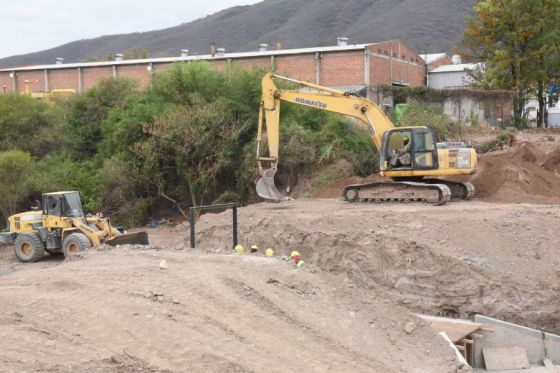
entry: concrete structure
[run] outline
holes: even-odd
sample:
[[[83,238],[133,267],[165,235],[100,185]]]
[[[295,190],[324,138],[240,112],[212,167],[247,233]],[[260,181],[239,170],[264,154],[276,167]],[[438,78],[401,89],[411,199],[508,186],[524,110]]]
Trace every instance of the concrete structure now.
[[[488,99],[473,99],[474,95],[465,95],[459,98],[449,99],[444,102],[443,107],[444,113],[448,116],[456,123],[475,124],[486,123],[493,126],[499,126],[506,120],[511,117],[512,111],[512,101],[505,102]],[[429,70],[427,81],[430,88],[443,90],[464,89],[469,89],[475,91],[477,90],[471,87],[474,81],[470,74],[474,70],[481,68],[482,64],[467,64],[459,63],[442,65],[433,69]],[[460,62],[459,56],[454,56],[455,62]]]
[[[67,63],[9,68],[0,69],[0,87],[6,87],[4,92],[24,92],[24,82],[29,80],[30,92],[46,92],[56,89],[73,89],[77,92],[82,92],[92,87],[100,78],[125,76],[136,79],[144,87],[150,84],[153,73],[168,68],[175,62],[208,61],[217,71],[224,71],[233,66],[238,66],[244,68],[259,67],[295,78],[345,90],[358,90],[384,84],[411,86],[420,86],[425,84],[426,65],[417,53],[398,40],[366,44],[348,44],[347,38],[339,38],[337,46],[327,47],[284,50],[269,50],[262,44],[257,52],[227,53],[223,48],[213,48],[217,52],[209,55],[191,55],[185,50],[177,57],[78,63]]]
[[[539,105],[537,98],[532,98],[528,100],[525,109],[527,112],[527,116],[528,126],[533,128],[537,128],[537,114]],[[547,106],[548,122],[548,126],[551,128],[560,128],[560,101],[551,106]]]
[[[527,349],[529,361],[532,365],[542,365],[545,358],[549,358],[554,364],[560,364],[560,336],[521,326],[476,314],[474,322],[482,325],[486,328],[492,329],[493,333],[485,333],[483,337],[475,339],[474,350],[474,368],[484,368],[484,362],[482,354],[482,349],[488,347],[522,347]]]

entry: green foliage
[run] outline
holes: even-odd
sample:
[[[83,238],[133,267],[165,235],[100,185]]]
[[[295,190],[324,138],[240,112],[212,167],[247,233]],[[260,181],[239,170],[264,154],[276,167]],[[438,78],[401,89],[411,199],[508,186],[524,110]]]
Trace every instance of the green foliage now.
[[[25,95],[17,95],[8,94],[4,95],[0,95],[0,151],[4,151],[12,149],[18,149],[39,157],[56,150],[65,144],[65,132],[66,126],[63,122],[62,114],[62,110],[52,107],[42,102]]]
[[[543,110],[543,92],[546,85],[557,80],[560,69],[560,3],[556,0],[534,0],[530,1],[508,0],[481,0],[474,7],[475,16],[467,18],[467,27],[461,39],[466,48],[465,55],[469,58],[485,62],[484,71],[477,74],[484,87],[513,90],[517,92],[514,103],[516,125],[521,126],[524,121],[524,109],[526,100],[531,90],[537,88],[540,103],[540,116]]]
[[[257,127],[263,71],[229,68],[227,72],[219,73],[205,62],[177,63],[169,69],[155,72],[152,86],[140,91],[136,82],[126,79],[105,79],[86,93],[48,105],[23,96],[0,96],[0,151],[16,151],[22,170],[19,178],[6,178],[6,196],[17,194],[3,214],[25,208],[24,199],[34,200],[43,192],[63,190],[80,190],[85,208],[91,212],[101,211],[108,214],[119,224],[139,225],[176,199],[183,208],[204,203],[234,201],[245,204],[255,199],[254,183],[257,173],[255,156]],[[377,156],[367,131],[359,124],[324,111],[288,104],[282,106],[280,165],[279,178],[291,186],[302,177],[307,177],[342,161],[361,175],[371,174],[377,166]]]
[[[71,156],[66,153],[56,153],[45,156],[35,164],[35,177],[33,185],[34,190],[38,193],[54,192],[64,190],[75,190],[80,191],[83,200],[82,202],[85,209],[93,213],[101,210],[101,197],[99,187],[99,175],[94,161],[90,160],[82,161],[74,160]]]
[[[190,192],[192,203],[196,205],[201,204],[207,196],[217,189],[218,178],[222,172],[228,170],[239,152],[238,143],[240,135],[244,130],[246,123],[234,120],[228,115],[227,106],[223,103],[217,102],[212,104],[192,106],[176,106],[157,119],[148,129],[150,137],[145,141],[136,145],[135,152],[139,158],[145,160],[146,167],[152,169],[157,176],[154,181],[161,193],[166,191],[166,180],[178,176],[180,183],[185,184]]]
[[[465,131],[461,125],[453,124],[450,118],[445,115],[440,108],[417,102],[411,102],[407,110],[404,114],[399,125],[404,127],[417,126],[425,126],[431,128],[435,131],[437,137],[437,141],[456,140],[461,140]]]
[[[197,62],[195,63],[175,63],[169,70],[155,76],[153,86],[153,91],[155,95],[170,103],[185,105],[194,105],[208,103],[220,96],[225,88],[225,83],[226,77],[222,74],[217,74],[210,66],[208,62]]]
[[[380,85],[381,93],[385,96],[391,96],[395,102],[406,102],[412,100],[429,103],[441,103],[451,99],[458,99],[467,97],[476,100],[485,100],[508,101],[513,97],[514,93],[508,90],[502,90],[498,89],[486,90],[480,89],[476,90],[467,88],[459,89],[436,89],[425,86],[410,87],[406,87],[387,85]]]
[[[479,153],[485,153],[497,150],[502,149],[506,146],[510,146],[514,143],[516,139],[514,134],[508,131],[502,131],[497,134],[495,139],[485,143],[479,145],[477,149]]]
[[[97,146],[102,139],[101,124],[106,118],[109,112],[114,109],[126,106],[128,102],[126,98],[135,92],[138,85],[136,81],[125,78],[113,79],[107,78],[101,80],[98,84],[84,94],[75,96],[69,101],[70,110],[68,118],[69,132],[72,136],[73,140],[69,147],[74,153],[85,159],[89,158],[95,155],[97,151]]]
[[[25,197],[31,188],[31,184],[33,180],[33,161],[30,154],[19,150],[11,150],[0,153],[0,213],[6,218],[15,213],[18,201]]]

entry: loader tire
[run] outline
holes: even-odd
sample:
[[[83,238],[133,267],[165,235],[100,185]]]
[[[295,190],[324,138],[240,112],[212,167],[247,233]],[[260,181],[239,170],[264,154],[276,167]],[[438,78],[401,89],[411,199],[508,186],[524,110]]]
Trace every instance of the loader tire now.
[[[36,262],[42,259],[45,250],[45,246],[39,235],[36,233],[22,233],[18,234],[14,242],[14,248],[15,254],[18,260],[24,263],[32,262]]]
[[[66,237],[63,242],[62,247],[63,255],[67,258],[80,252],[87,249],[91,248],[92,245],[91,242],[87,236],[81,233],[73,233]]]

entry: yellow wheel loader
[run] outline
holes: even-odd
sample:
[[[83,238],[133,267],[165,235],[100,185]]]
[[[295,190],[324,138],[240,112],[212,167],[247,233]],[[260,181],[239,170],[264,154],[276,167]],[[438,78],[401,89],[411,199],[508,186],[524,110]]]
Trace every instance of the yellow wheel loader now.
[[[4,240],[13,242],[16,257],[22,262],[35,262],[41,260],[45,251],[51,253],[62,252],[66,258],[88,248],[102,244],[107,244],[113,246],[125,244],[133,244],[148,245],[148,237],[146,232],[124,233],[111,225],[110,220],[99,215],[86,217],[83,211],[79,193],[75,191],[42,194],[42,211],[33,211],[17,214],[8,218],[8,231],[3,233]]]
[[[379,151],[380,165],[379,175],[390,179],[384,182],[350,185],[342,191],[344,200],[351,202],[422,202],[442,205],[452,198],[461,199],[470,199],[474,194],[474,187],[470,182],[451,181],[448,177],[475,174],[477,167],[477,158],[475,150],[461,143],[436,143],[435,135],[430,128],[421,126],[411,127],[396,127],[379,107],[372,101],[354,94],[325,87],[272,74],[266,74],[262,80],[262,99],[260,108],[257,138],[257,164],[261,176],[256,185],[257,193],[261,198],[273,202],[279,202],[288,199],[277,190],[274,179],[279,162],[280,128],[280,103],[285,102],[341,114],[354,118],[366,125],[372,140]],[[283,90],[277,88],[273,78],[285,80],[298,85],[301,90]],[[266,138],[269,156],[261,155],[264,135],[263,123],[266,123]]]

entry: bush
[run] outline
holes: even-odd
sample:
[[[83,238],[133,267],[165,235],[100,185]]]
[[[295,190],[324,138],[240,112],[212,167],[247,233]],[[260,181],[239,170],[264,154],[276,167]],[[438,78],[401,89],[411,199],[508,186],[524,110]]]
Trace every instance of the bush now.
[[[207,62],[177,63],[169,69],[156,72],[151,89],[139,90],[137,82],[127,79],[106,79],[84,94],[46,104],[27,97],[6,95],[0,98],[0,151],[16,150],[25,151],[20,166],[30,163],[35,171],[32,185],[27,183],[27,178],[5,180],[19,194],[17,200],[37,198],[40,193],[68,189],[81,191],[85,208],[92,212],[104,211],[121,224],[133,225],[142,224],[164,204],[171,204],[167,198],[175,199],[185,210],[189,205],[222,201],[245,203],[255,200],[254,181],[257,175],[255,154],[257,126],[263,71],[232,68],[226,73],[216,72]],[[324,111],[283,103],[280,129],[281,143],[278,177],[286,184],[292,185],[303,176],[315,175],[340,162],[348,162],[361,176],[371,174],[377,166],[377,154],[367,131],[358,123]],[[323,183],[337,172],[329,171],[323,177]]]
[[[64,146],[67,137],[66,130],[66,125],[63,120],[62,111],[59,107],[53,106],[52,107],[40,101],[24,95],[17,95],[8,94],[4,95],[0,95],[0,151],[18,149],[37,157],[43,156]]]
[[[512,146],[516,139],[514,134],[508,131],[500,131],[494,140],[479,145],[477,151],[480,153],[485,153],[493,151],[502,149],[506,146]]]
[[[435,131],[437,137],[437,141],[458,141],[462,140],[465,130],[460,124],[453,124],[451,120],[440,108],[418,102],[411,102],[407,110],[402,116],[399,126],[407,127],[414,126],[425,126],[431,128]]]

